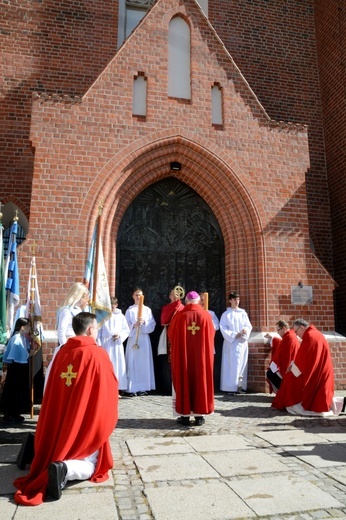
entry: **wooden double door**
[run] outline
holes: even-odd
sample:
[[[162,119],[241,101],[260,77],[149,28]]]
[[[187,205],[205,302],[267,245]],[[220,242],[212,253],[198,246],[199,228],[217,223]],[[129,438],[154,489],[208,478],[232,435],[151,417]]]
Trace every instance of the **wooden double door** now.
[[[128,208],[123,218],[119,229],[117,241],[117,295],[120,307],[124,313],[128,306],[133,304],[132,293],[135,287],[142,288],[145,298],[145,304],[151,308],[157,324],[155,331],[151,336],[154,358],[157,390],[164,393],[170,393],[170,379],[169,368],[163,356],[157,356],[157,345],[161,330],[160,315],[162,306],[170,302],[168,296],[173,286],[180,285],[187,291],[209,292],[209,306],[219,317],[225,309],[224,266],[224,243],[219,226],[210,208],[198,194],[184,183],[173,177],[169,177],[150,186],[139,195]],[[216,346],[215,383],[218,388],[221,343],[219,332],[216,336]]]

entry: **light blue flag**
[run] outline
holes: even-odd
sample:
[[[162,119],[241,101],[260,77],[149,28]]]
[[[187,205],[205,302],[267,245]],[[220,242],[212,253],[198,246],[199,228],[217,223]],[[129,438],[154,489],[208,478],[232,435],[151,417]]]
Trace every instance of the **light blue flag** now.
[[[5,286],[7,294],[7,325],[9,331],[13,327],[14,311],[15,307],[19,304],[19,275],[17,257],[17,244],[16,240],[17,230],[17,222],[16,217],[13,221],[10,234],[9,239],[5,268]]]

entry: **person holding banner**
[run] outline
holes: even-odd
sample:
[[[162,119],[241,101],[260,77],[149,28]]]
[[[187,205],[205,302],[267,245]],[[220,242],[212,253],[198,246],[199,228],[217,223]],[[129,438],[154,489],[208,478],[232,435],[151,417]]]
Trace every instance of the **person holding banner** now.
[[[15,322],[14,332],[7,345],[3,357],[3,362],[7,364],[7,370],[6,377],[0,403],[0,409],[4,414],[3,422],[12,423],[21,423],[26,419],[20,414],[30,413],[31,403],[29,381],[29,358],[33,351],[28,337],[30,332],[30,321],[26,318],[20,318]]]
[[[140,288],[136,288],[132,295],[134,304],[127,309],[125,316],[130,330],[130,334],[127,343],[125,356],[127,369],[128,386],[127,391],[127,396],[146,395],[150,390],[156,390],[152,350],[149,334],[154,331],[156,323],[150,308],[144,305],[144,297],[143,292]]]

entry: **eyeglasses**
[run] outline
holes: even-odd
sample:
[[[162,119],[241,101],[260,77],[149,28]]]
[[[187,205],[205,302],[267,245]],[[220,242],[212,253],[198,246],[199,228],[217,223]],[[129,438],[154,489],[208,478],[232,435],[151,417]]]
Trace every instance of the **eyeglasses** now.
[[[278,332],[284,328],[284,326],[280,327],[278,330],[277,328],[277,332]]]
[[[296,334],[297,332],[297,331],[303,326],[298,326],[298,327],[293,329]]]

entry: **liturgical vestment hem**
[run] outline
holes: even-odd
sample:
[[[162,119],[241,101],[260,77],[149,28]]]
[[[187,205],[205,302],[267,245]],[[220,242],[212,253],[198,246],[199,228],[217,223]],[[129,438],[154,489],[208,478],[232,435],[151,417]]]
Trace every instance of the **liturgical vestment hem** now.
[[[35,436],[35,456],[28,475],[17,479],[13,484],[18,490],[15,495],[15,502],[24,505],[40,505],[45,499],[48,480],[48,466],[52,461],[77,460],[82,459],[99,450],[95,471],[90,480],[96,482],[107,480],[109,471],[114,464],[108,439],[115,427],[117,421],[118,385],[109,356],[91,337],[77,336],[68,340],[55,357],[45,391]]]
[[[169,338],[172,346],[172,378],[176,396],[176,412],[182,415],[188,415],[193,414],[198,415],[211,414],[214,410],[214,394],[213,375],[214,353],[214,339],[215,331],[211,317],[208,311],[203,310],[199,304],[189,304],[174,316],[168,331]]]

